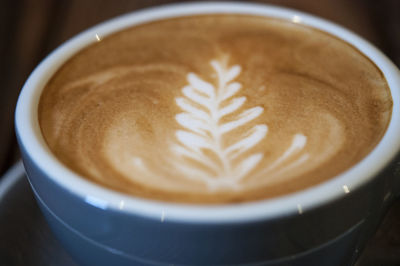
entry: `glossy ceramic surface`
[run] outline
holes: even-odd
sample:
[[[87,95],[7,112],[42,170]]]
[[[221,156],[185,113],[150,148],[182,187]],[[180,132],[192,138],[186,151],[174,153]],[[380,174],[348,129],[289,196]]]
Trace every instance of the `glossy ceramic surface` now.
[[[16,132],[29,180],[43,212],[55,232],[74,256],[83,263],[90,265],[102,263],[125,265],[135,260],[135,265],[332,265],[351,265],[378,223],[399,186],[399,178],[395,177],[396,155],[400,149],[400,106],[399,72],[389,60],[371,45],[348,31],[331,23],[296,11],[252,4],[228,3],[206,3],[202,4],[186,4],[157,8],[126,15],[88,30],[60,47],[41,63],[28,80],[20,96],[16,113]],[[223,12],[264,15],[279,17],[317,27],[336,35],[351,43],[373,60],[383,72],[391,88],[394,103],[392,120],[385,136],[373,152],[353,168],[334,179],[318,186],[291,195],[269,200],[232,206],[196,206],[161,203],[134,198],[102,188],[81,178],[59,163],[46,146],[39,130],[36,111],[41,89],[57,68],[68,58],[81,48],[97,40],[96,36],[103,36],[127,26],[157,19],[182,15],[208,13]]]

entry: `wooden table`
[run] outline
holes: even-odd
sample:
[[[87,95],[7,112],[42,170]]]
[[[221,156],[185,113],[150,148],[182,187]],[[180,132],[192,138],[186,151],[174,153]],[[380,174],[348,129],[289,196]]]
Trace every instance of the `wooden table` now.
[[[135,10],[156,5],[186,1],[154,0],[43,0],[0,0],[0,87],[0,126],[1,130],[0,141],[0,174],[4,173],[9,167],[19,159],[19,153],[14,135],[13,118],[15,105],[19,91],[31,71],[45,56],[63,42],[86,28],[112,17]],[[328,19],[352,30],[374,44],[385,53],[399,66],[400,62],[400,0],[272,0],[271,0],[267,1],[252,1],[290,7]],[[400,201],[398,200],[390,211],[384,223],[385,227],[379,231],[369,245],[368,254],[363,254],[362,265],[379,266],[400,265]]]

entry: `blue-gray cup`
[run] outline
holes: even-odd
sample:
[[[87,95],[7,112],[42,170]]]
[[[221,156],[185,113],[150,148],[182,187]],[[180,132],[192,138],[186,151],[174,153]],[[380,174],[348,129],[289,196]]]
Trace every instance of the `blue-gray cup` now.
[[[16,132],[28,178],[39,205],[55,234],[74,258],[82,265],[232,265],[352,265],[387,209],[400,190],[400,168],[399,164],[400,138],[400,75],[398,70],[388,58],[366,41],[345,29],[329,22],[297,11],[263,5],[239,3],[191,3],[154,8],[125,15],[99,25],[84,32],[64,44],[52,53],[36,68],[27,81],[19,97],[16,112]],[[46,83],[62,64],[73,55],[99,38],[133,25],[171,17],[212,13],[230,13],[249,14],[282,18],[314,27],[332,34],[354,46],[374,62],[383,73],[389,85],[393,101],[392,117],[385,135],[373,151],[360,162],[347,171],[324,183],[299,192],[262,201],[225,206],[221,205],[210,206],[164,203],[128,196],[87,181],[60,163],[48,148],[41,133],[38,121],[38,104],[41,92]]]

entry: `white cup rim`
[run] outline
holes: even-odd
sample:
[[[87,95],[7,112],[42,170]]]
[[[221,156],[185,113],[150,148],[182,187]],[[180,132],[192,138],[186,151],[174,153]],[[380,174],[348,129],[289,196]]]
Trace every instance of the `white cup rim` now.
[[[116,211],[158,219],[162,221],[169,220],[187,222],[207,222],[211,223],[255,221],[265,219],[270,219],[288,215],[300,214],[330,202],[352,192],[372,179],[392,161],[400,149],[400,75],[398,70],[390,60],[373,46],[353,33],[335,24],[299,11],[264,4],[229,2],[208,2],[204,3],[186,3],[167,5],[133,12],[102,23],[83,32],[62,45],[53,52],[37,66],[25,84],[18,100],[15,119],[16,130],[21,144],[27,152],[29,156],[50,179],[89,203],[103,209],[111,209]],[[48,148],[41,134],[37,116],[37,108],[41,91],[49,79],[65,60],[87,45],[108,34],[131,25],[177,16],[213,13],[234,13],[267,16],[281,18],[311,26],[332,34],[351,44],[372,60],[380,69],[384,75],[391,89],[393,104],[392,117],[388,128],[382,140],[369,155],[349,170],[321,184],[295,193],[261,201],[230,205],[198,205],[167,203],[138,198],[110,190],[88,181],[70,170],[58,161]]]

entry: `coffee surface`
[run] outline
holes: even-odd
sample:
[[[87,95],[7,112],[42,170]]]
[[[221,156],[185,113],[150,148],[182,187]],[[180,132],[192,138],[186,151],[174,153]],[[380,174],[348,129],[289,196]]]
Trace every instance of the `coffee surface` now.
[[[46,142],[57,158],[75,172],[92,181],[115,190],[141,197],[164,201],[207,204],[243,202],[269,198],[295,192],[319,184],[345,171],[365,157],[380,141],[390,120],[392,104],[389,88],[381,72],[372,62],[350,45],[330,35],[311,28],[286,21],[246,15],[205,15],[167,19],[136,26],[109,36],[77,53],[61,67],[46,85],[39,104],[39,122]]]

